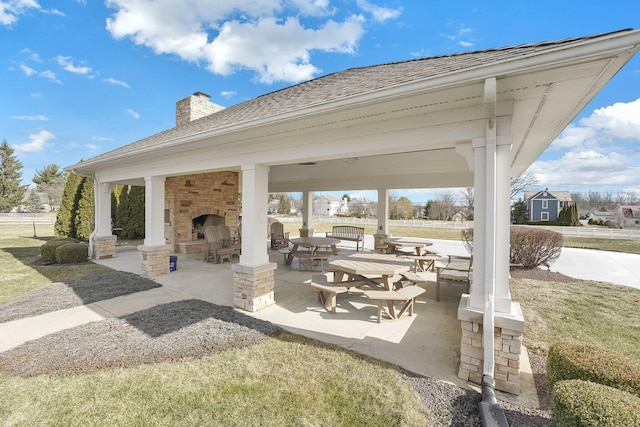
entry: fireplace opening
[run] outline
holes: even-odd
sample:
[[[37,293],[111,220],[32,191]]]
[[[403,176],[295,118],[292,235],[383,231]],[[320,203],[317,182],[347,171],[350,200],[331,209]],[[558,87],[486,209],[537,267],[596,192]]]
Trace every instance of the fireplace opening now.
[[[192,219],[192,232],[197,235],[197,239],[205,239],[204,232],[205,227],[211,225],[216,226],[220,224],[225,224],[224,217],[218,215],[210,214],[205,214]]]

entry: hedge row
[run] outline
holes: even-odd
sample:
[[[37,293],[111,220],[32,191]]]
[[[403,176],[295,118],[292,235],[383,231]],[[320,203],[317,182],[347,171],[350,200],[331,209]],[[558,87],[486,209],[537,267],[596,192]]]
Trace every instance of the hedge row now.
[[[623,427],[640,427],[640,398],[626,392],[600,384],[576,379],[561,381],[553,388],[553,395],[551,408],[552,412],[551,425],[561,427],[569,426],[586,427],[618,426]]]
[[[553,387],[557,382],[572,379],[577,379],[594,382],[616,388],[640,396],[640,363],[612,350],[591,344],[580,342],[571,341],[553,343],[550,347],[547,359],[547,379],[549,387]]]
[[[71,243],[78,243],[78,240],[71,238],[55,238],[44,243],[40,248],[40,252],[42,261],[47,262],[52,262],[56,261],[56,249],[60,246],[65,245]]]
[[[41,258],[45,262],[56,262],[60,264],[67,263],[87,262],[88,254],[88,244],[84,243],[79,243],[78,240],[71,238],[57,238],[48,241],[40,247]]]
[[[547,358],[547,382],[552,391],[552,425],[557,426],[569,425],[574,426],[640,426],[640,363],[612,350],[591,344],[571,341],[551,344]]]

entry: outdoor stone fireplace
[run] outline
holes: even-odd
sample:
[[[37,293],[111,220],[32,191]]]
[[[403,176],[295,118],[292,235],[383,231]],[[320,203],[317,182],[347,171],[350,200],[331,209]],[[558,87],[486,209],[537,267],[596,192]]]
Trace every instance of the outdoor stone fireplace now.
[[[203,251],[206,246],[203,233],[205,223],[213,225],[226,224],[232,231],[238,228],[238,173],[229,171],[207,173],[168,177],[165,182],[165,237],[173,252],[182,253],[191,253]]]

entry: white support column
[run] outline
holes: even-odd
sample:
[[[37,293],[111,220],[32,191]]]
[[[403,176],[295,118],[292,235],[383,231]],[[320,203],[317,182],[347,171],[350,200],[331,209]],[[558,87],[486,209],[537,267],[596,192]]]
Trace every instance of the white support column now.
[[[378,225],[377,234],[383,234],[388,235],[389,206],[389,189],[378,189]]]
[[[242,166],[242,190],[243,224],[242,252],[239,263],[231,266],[234,273],[234,306],[252,312],[258,311],[275,303],[274,295],[275,281],[274,271],[277,265],[269,262],[267,238],[268,187],[269,167],[262,165],[251,164]]]
[[[303,222],[302,227],[300,230],[300,236],[303,237],[312,236],[314,231],[313,214],[313,192],[304,191],[302,195],[303,208]]]
[[[145,177],[145,232],[144,247],[150,247],[165,246],[166,244],[164,233],[164,208],[165,186],[165,176],[152,176],[150,177]]]
[[[95,204],[95,236],[108,236],[112,235],[111,210],[111,193],[113,186],[109,183],[98,182],[97,178],[94,182]]]
[[[389,204],[388,189],[378,189],[378,223],[376,232],[374,235],[374,249],[384,252],[388,246],[382,242],[385,238],[389,237],[388,229],[389,213]]]
[[[473,140],[474,175],[475,185],[473,281],[469,295],[463,295],[458,308],[458,317],[462,325],[461,357],[458,377],[481,384],[483,374],[495,379],[496,389],[516,394],[520,392],[520,358],[524,319],[519,304],[511,302],[509,286],[510,218],[509,182],[511,167],[511,126],[510,117],[496,117],[495,107],[497,91],[496,78],[489,78],[485,82],[486,127],[484,136]],[[461,146],[460,153],[467,153]]]
[[[240,263],[248,266],[253,266],[265,264],[269,262],[266,243],[267,239],[268,191],[268,179],[269,169],[267,166],[251,164],[242,166],[242,187],[243,227],[242,252],[240,259]]]
[[[117,236],[112,235],[111,210],[111,192],[113,186],[109,183],[100,182],[97,178],[94,181],[94,204],[95,208],[94,229],[89,240],[89,254],[92,259],[100,259],[109,258],[114,256]]]
[[[496,238],[495,259],[495,277],[494,304],[495,312],[511,315],[513,311],[510,289],[510,222],[510,199],[511,155],[512,135],[510,134],[498,135],[496,146],[496,184],[495,191],[496,211],[495,234]],[[505,129],[510,130],[510,119],[505,117],[497,119],[498,130]]]

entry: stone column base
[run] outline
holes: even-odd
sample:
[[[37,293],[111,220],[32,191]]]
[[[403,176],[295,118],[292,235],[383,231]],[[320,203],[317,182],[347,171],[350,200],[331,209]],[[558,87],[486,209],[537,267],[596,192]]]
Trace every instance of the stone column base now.
[[[115,250],[116,246],[117,236],[113,235],[106,236],[95,236],[92,238],[93,242],[93,247],[92,258],[97,260],[107,258],[111,258],[115,256]]]
[[[277,267],[276,263],[269,263],[258,266],[247,266],[240,264],[235,264],[231,267],[234,272],[234,306],[250,312],[254,312],[259,311],[275,303],[274,295],[275,281],[275,276],[274,272]]]
[[[520,394],[520,354],[523,348],[522,339],[524,328],[524,318],[519,303],[512,303],[512,314],[495,313],[494,320],[494,360],[495,364],[493,376],[496,384],[496,389],[516,395]],[[480,384],[482,379],[484,358],[483,335],[483,312],[469,307],[469,295],[463,295],[458,310],[458,317],[461,322],[462,331],[459,373],[458,378]]]
[[[146,246],[142,245],[137,247],[140,252],[140,258],[142,274],[145,277],[152,278],[161,275],[168,274],[170,270],[170,248],[168,245],[154,246]]]
[[[374,234],[374,249],[379,251],[382,252],[387,248],[387,244],[383,243],[382,241],[387,238],[390,237],[386,234]]]

